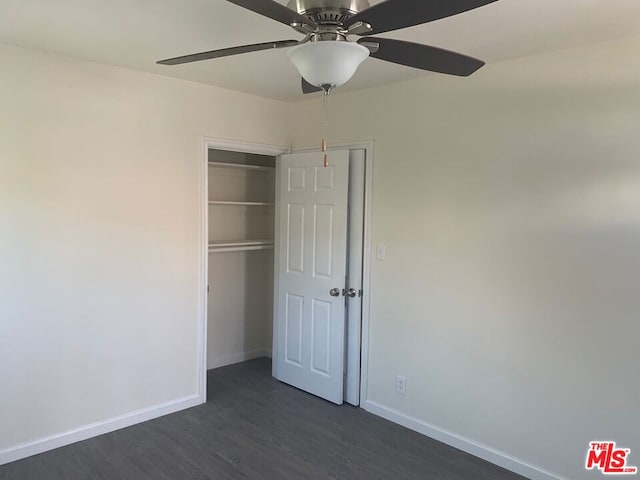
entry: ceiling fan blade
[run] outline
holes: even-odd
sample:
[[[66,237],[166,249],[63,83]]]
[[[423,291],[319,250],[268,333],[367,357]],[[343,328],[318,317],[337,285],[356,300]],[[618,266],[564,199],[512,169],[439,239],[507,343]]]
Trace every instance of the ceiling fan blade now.
[[[301,78],[302,84],[302,90],[304,94],[308,94],[322,91],[322,89],[313,85],[305,80],[304,78]]]
[[[156,62],[157,64],[168,65],[175,65],[200,61],[205,60],[218,58],[246,53],[270,49],[284,48],[293,46],[301,43],[296,40],[285,40],[281,41],[269,42],[233,47],[210,51],[187,55],[163,60]]]
[[[350,18],[345,24],[345,29],[358,22],[368,23],[372,26],[372,30],[366,34],[378,34],[421,24],[462,13],[498,1],[496,0],[386,0],[363,11]]]
[[[469,76],[486,64],[482,61],[468,56],[431,46],[391,39],[374,37],[363,37],[358,43],[374,42],[379,44],[379,51],[371,53],[371,57],[390,62],[424,70],[459,76]]]
[[[290,9],[283,5],[273,0],[226,0],[234,4],[287,25],[290,25],[294,23],[305,24],[310,26],[316,29],[317,25],[313,21],[295,11]]]

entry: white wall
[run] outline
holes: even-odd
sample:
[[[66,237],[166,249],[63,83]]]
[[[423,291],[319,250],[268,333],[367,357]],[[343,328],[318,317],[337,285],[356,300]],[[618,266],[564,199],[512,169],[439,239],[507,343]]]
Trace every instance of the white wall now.
[[[118,416],[164,404],[181,406],[193,401],[198,392],[197,365],[197,333],[199,300],[201,207],[199,187],[203,136],[289,145],[285,119],[288,105],[202,85],[0,45],[0,253],[0,463],[39,450],[24,445]]]
[[[211,287],[208,308],[208,343],[207,368],[211,369],[255,358],[271,355],[272,346],[273,300],[273,250],[262,250],[261,251],[231,252],[212,254],[209,259],[209,283]]]
[[[434,75],[422,80],[335,96],[330,103],[330,142],[375,140],[373,239],[388,245],[385,262],[374,261],[367,408],[539,478],[554,478],[543,469],[571,479],[600,478],[600,473],[583,471],[588,441],[611,438],[632,449],[632,465],[640,464],[640,356],[637,342],[640,335],[640,71],[640,37],[486,66],[474,77],[462,79]],[[321,103],[317,100],[295,105],[294,144],[300,147],[317,145],[321,136]],[[407,376],[407,396],[394,393],[395,375]]]

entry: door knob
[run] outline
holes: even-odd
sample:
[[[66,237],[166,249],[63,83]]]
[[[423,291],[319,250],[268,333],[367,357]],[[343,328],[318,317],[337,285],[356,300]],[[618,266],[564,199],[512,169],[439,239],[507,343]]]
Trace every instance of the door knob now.
[[[357,291],[353,288],[351,288],[347,290],[343,290],[343,295],[351,297],[351,298],[355,298],[357,294]]]
[[[336,297],[340,296],[340,292],[339,288],[332,288],[329,293],[330,295],[331,296]]]

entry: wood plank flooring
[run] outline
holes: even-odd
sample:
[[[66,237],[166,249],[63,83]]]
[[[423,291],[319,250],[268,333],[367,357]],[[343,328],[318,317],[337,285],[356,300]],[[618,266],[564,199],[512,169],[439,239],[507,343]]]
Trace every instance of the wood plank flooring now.
[[[0,480],[254,480],[322,479],[371,480],[522,480],[522,477],[358,409],[348,406],[336,406],[274,380],[270,375],[270,359],[260,359],[210,371],[208,379],[209,403],[0,467]]]

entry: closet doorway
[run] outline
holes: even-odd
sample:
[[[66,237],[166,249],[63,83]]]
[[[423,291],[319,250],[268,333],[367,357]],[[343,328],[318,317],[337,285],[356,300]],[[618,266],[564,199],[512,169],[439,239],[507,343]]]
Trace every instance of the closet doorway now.
[[[203,195],[206,199],[203,218],[206,250],[203,273],[204,287],[201,357],[201,392],[206,392],[206,371],[263,356],[273,357],[273,374],[275,378],[338,404],[344,401],[357,406],[365,390],[368,330],[368,229],[366,184],[371,178],[366,172],[371,148],[344,149],[330,153],[330,166],[324,169],[320,153],[287,155],[284,148],[205,139],[206,168]],[[309,198],[303,214],[308,235],[301,246],[290,234],[301,225],[289,198],[291,169],[303,157],[311,197],[320,191],[324,198]],[[289,260],[296,247],[307,251],[297,270]],[[337,203],[332,204],[326,195],[333,185],[338,186]],[[307,299],[296,294],[296,287],[306,285]],[[305,307],[295,315],[293,307],[296,299]],[[294,282],[286,286],[284,280],[287,276]],[[332,288],[323,288],[328,280]]]
[[[208,149],[208,281],[209,288],[207,318],[208,325],[207,346],[207,370],[265,356],[271,356],[272,342],[274,217],[275,199],[275,157],[257,154]]]

